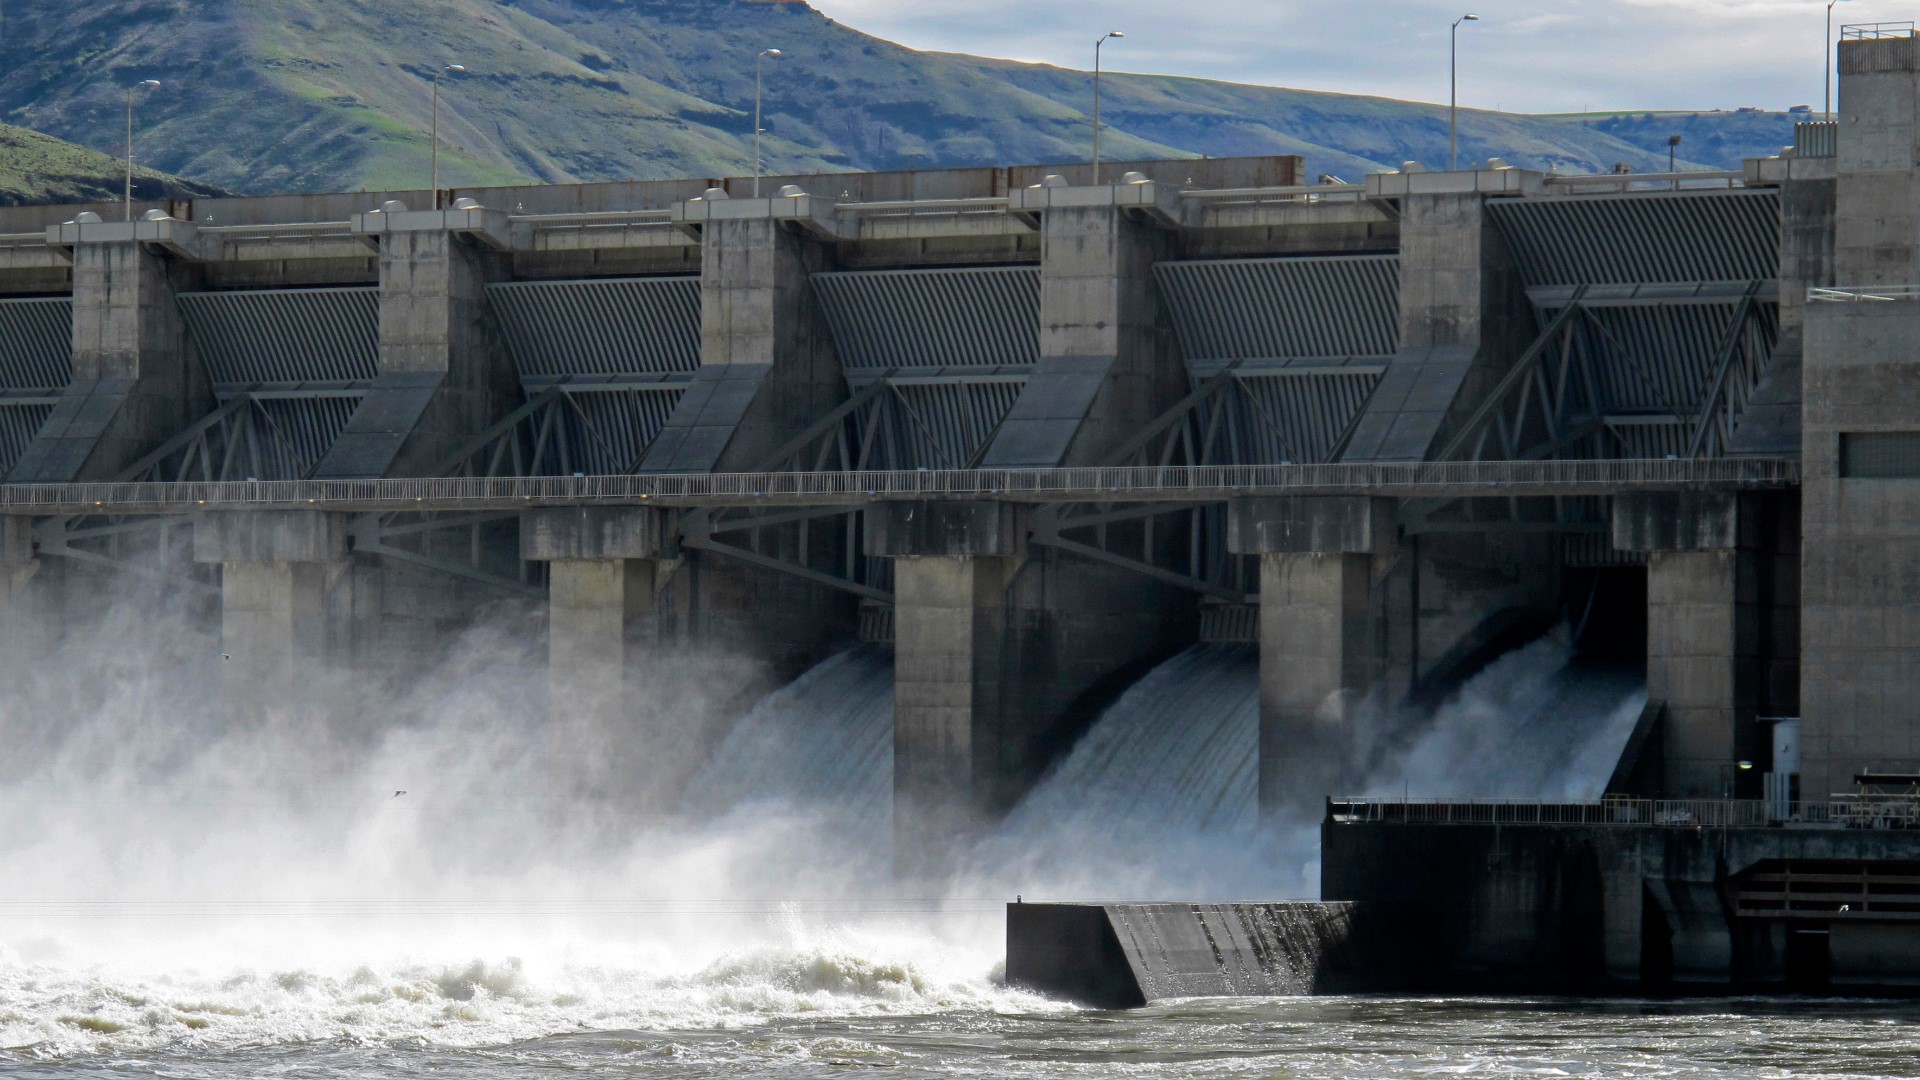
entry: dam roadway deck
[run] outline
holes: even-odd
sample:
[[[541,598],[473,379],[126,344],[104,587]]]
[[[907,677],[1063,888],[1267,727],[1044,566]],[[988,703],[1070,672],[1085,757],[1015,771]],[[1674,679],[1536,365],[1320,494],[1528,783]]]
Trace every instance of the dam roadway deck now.
[[[340,511],[480,511],[547,506],[644,505],[677,507],[850,506],[901,500],[953,500],[1025,503],[1203,503],[1242,498],[1329,495],[1423,498],[1497,498],[1612,495],[1629,492],[1781,490],[1799,485],[1799,462],[1786,458],[1499,461],[1166,467],[802,472],[212,482],[208,483],[96,483],[0,485],[0,514],[42,516],[169,514],[200,510],[314,509]]]

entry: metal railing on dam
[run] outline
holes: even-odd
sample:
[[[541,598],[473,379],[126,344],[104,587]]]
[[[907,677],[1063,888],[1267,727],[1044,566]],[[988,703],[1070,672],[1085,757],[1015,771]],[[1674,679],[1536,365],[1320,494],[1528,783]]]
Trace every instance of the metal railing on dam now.
[[[1780,804],[1759,800],[1665,800],[1611,797],[1595,802],[1551,802],[1527,800],[1465,800],[1337,798],[1327,800],[1327,821],[1332,824],[1556,826],[1611,826],[1693,828],[1758,827],[1785,825],[1800,827],[1894,829],[1920,829],[1920,800],[1903,797],[1839,797],[1831,800]]]
[[[897,500],[982,500],[1030,503],[1203,502],[1237,498],[1318,495],[1448,498],[1608,495],[1622,492],[1771,490],[1799,484],[1799,463],[1787,458],[1668,459],[1637,459],[1310,464],[1225,466],[745,473],[167,483],[96,483],[0,485],[0,513],[19,515],[171,514],[212,509],[319,509],[345,511],[494,510],[576,505],[743,506],[850,506]]]

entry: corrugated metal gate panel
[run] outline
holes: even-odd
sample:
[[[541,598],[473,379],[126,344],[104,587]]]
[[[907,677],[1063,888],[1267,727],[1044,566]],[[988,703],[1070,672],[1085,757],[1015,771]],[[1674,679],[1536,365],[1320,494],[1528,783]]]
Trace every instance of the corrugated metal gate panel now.
[[[1039,270],[1030,266],[962,269],[843,272],[816,274],[811,279],[834,337],[842,367],[849,370],[924,367],[981,367],[1036,364],[1039,360]]]
[[[51,404],[14,404],[0,403],[0,478],[4,478],[45,423],[53,408]]]
[[[1230,394],[1221,417],[1223,429],[1208,464],[1238,464],[1319,463],[1328,461],[1358,416],[1381,376],[1378,368],[1350,372],[1318,372],[1311,374],[1256,373],[1235,375],[1235,392]],[[1199,409],[1192,423],[1205,426],[1207,409]]]
[[[256,404],[265,417],[258,429],[266,434],[260,447],[264,475],[257,477],[262,480],[305,479],[346,426],[362,398],[358,395],[260,400]]]
[[[870,425],[878,423],[880,430],[873,434],[872,458],[865,467],[876,469],[941,469],[970,467],[1026,385],[1023,377],[1003,380],[928,381],[896,384],[869,409],[862,409],[856,424],[857,435],[864,443]]]
[[[632,473],[686,390],[684,382],[640,389],[568,391],[568,401],[579,411],[565,414],[564,439],[572,460],[566,463],[552,463],[561,471],[602,475]]]
[[[1709,192],[1639,193],[1628,195],[1489,200],[1488,212],[1513,249],[1526,285],[1623,284],[1696,281],[1772,280],[1778,276],[1779,196],[1774,190]]]
[[[377,287],[187,293],[177,298],[191,340],[216,384],[237,384],[371,380],[377,376],[379,349],[379,299]]]
[[[496,283],[487,289],[521,377],[554,375],[693,372],[700,366],[702,294],[698,277],[665,277],[553,282]]]
[[[0,300],[0,389],[61,389],[71,383],[72,303],[68,298]]]
[[[1191,360],[1319,357],[1390,356],[1398,350],[1399,259],[1394,255],[1253,259],[1159,263],[1154,270],[1186,358]]]

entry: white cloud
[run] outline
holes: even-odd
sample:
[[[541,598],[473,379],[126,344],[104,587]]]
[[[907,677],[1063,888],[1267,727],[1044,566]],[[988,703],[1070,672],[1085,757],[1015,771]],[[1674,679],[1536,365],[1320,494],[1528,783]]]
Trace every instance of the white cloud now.
[[[1093,40],[1106,29],[1123,29],[1128,39],[1110,45],[1106,63],[1119,69],[1438,101],[1447,96],[1447,41],[1450,21],[1471,8],[1483,21],[1460,30],[1460,89],[1463,103],[1521,111],[1572,111],[1587,108],[1779,107],[1819,101],[1823,73],[1824,0],[1374,0],[1369,4],[1319,0],[1214,0],[1210,3],[1172,4],[1159,0],[812,0],[815,7],[850,26],[919,48],[1027,59],[1084,68],[1091,65]],[[1835,10],[1836,24],[1895,18],[1907,13],[1892,0],[1851,0]]]

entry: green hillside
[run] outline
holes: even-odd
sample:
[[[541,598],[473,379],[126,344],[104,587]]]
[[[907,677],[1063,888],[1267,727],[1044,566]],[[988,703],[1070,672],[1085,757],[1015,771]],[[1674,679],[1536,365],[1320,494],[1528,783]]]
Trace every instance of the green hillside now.
[[[754,56],[773,46],[787,54],[767,65],[767,151],[770,171],[917,168],[1081,159],[1087,154],[1090,83],[1084,72],[908,49],[841,26],[803,4],[753,0],[100,0],[89,5],[16,5],[0,35],[0,118],[107,152],[117,147],[122,87],[150,77],[164,83],[140,103],[144,142],[156,167],[245,193],[417,186],[428,178],[431,75],[450,62],[470,69],[443,82],[442,180],[451,185],[739,174],[751,168]],[[1108,152],[1113,158],[1302,153],[1310,171],[1350,176],[1411,159],[1444,164],[1447,111],[1435,105],[1166,77],[1116,75],[1107,84]],[[1637,123],[1468,111],[1461,116],[1463,157],[1503,156],[1518,165],[1569,170],[1666,167],[1665,134]],[[1781,145],[1781,116],[1761,131],[1750,115],[1704,114],[1683,147],[1686,165],[1722,167]]]
[[[0,124],[0,205],[97,201],[121,198],[124,192],[124,159],[114,157],[23,128]],[[220,190],[210,185],[194,183],[145,168],[135,168],[134,197],[141,199],[217,194]]]

